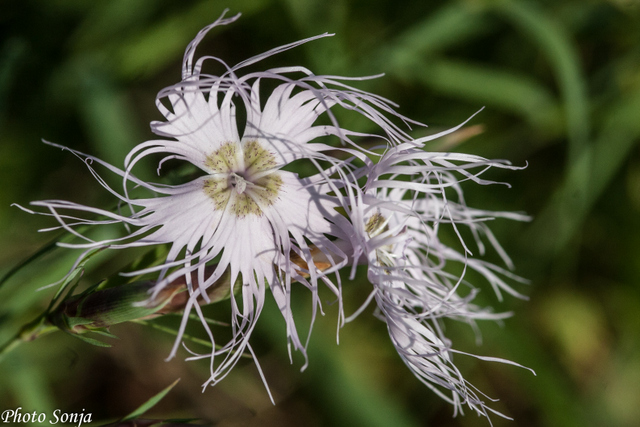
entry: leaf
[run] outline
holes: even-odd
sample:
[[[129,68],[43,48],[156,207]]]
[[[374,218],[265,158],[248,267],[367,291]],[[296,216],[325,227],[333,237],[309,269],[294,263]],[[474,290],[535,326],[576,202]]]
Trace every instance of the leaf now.
[[[157,245],[144,253],[120,270],[126,272],[141,270],[150,267],[159,265],[163,263],[168,253],[168,247],[165,245]],[[145,280],[146,275],[141,275],[133,277],[122,275],[113,275],[100,283],[97,289],[100,290],[116,287],[134,282]]]
[[[110,348],[112,345],[101,341],[78,334],[69,333],[69,335],[70,335],[87,343],[95,346],[102,347]]]
[[[424,19],[406,30],[391,43],[383,45],[379,53],[373,56],[373,60],[385,64],[384,69],[398,70],[410,67],[415,58],[427,58],[439,53],[453,46],[463,44],[470,39],[476,38],[491,28],[490,22],[485,15],[475,8],[461,2],[452,2],[444,6],[434,13],[429,15]]]
[[[529,121],[532,125],[554,133],[563,127],[559,119],[559,106],[551,93],[540,83],[526,76],[475,64],[437,58],[425,59],[414,58],[414,65],[397,73],[403,73],[402,77],[418,81],[424,85],[444,93],[465,98],[509,112],[519,114]]]
[[[580,65],[580,60],[573,42],[563,27],[555,22],[532,2],[502,1],[494,4],[495,10],[511,21],[514,25],[522,30],[533,42],[537,43],[541,50],[546,56],[550,64],[554,69],[565,104],[569,146],[568,164],[570,165],[579,160],[579,157],[588,145],[590,136],[589,103],[586,84]]]
[[[33,254],[21,262],[16,265],[5,274],[0,280],[0,287],[5,283],[12,277],[22,269],[54,249],[57,248],[57,244],[62,238],[56,238],[42,247],[37,251]]]
[[[133,320],[133,322],[146,326],[149,326],[154,329],[176,336],[179,334],[179,331],[175,329],[161,325],[157,323],[139,319],[137,320]],[[211,342],[183,333],[181,339],[190,341],[194,343],[202,345],[211,349],[213,346]],[[221,347],[217,346],[215,347],[218,349]]]
[[[117,73],[127,78],[152,75],[162,69],[175,58],[181,56],[185,46],[202,27],[212,22],[212,16],[217,17],[222,10],[221,6],[215,7],[209,2],[200,2],[190,7],[183,7],[180,13],[171,14],[165,20],[158,20],[138,33],[130,36],[117,45],[117,49],[109,53],[117,66]],[[235,10],[242,11],[244,17],[260,10],[265,6],[264,2],[252,0],[237,0],[232,3]],[[224,32],[226,28],[216,28],[216,32]]]
[[[118,339],[118,337],[112,333],[110,332],[105,328],[101,329],[95,329],[91,331],[91,332],[108,337]]]
[[[50,312],[59,300],[67,287],[71,286],[70,294],[77,285],[84,272],[84,267],[87,262],[94,256],[106,248],[102,247],[104,248],[99,248],[89,251],[81,261],[77,265],[75,269],[71,272],[64,278],[62,283],[58,290],[52,299],[44,315]]]
[[[44,245],[34,253],[16,265],[12,268],[0,278],[0,287],[6,283],[10,279],[24,268],[28,266],[33,262],[36,261],[55,249],[59,248],[58,243],[62,242],[66,242],[73,239],[74,236],[69,234],[61,234]],[[86,229],[90,227],[82,227],[80,229]],[[88,257],[93,256],[90,253]]]
[[[131,413],[120,420],[120,422],[127,421],[134,419],[139,417],[158,403],[181,379],[178,379],[163,390],[151,398]]]
[[[551,253],[558,254],[565,248],[580,229],[594,205],[603,194],[615,175],[629,157],[631,150],[635,147],[640,136],[640,126],[637,119],[640,108],[640,84],[627,93],[627,97],[607,106],[607,111],[603,119],[603,126],[594,143],[586,148],[580,157],[568,170],[564,181],[556,191],[527,233],[527,240],[537,253]],[[585,169],[590,172],[589,192],[583,197],[577,199],[575,189],[583,185],[583,178]]]

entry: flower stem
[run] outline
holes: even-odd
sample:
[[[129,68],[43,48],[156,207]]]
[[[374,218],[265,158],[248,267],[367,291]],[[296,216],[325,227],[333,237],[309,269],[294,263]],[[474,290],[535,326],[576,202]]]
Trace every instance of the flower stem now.
[[[28,342],[54,331],[58,329],[55,325],[51,324],[46,318],[45,314],[42,314],[32,321],[24,325],[16,335],[10,340],[0,347],[0,361],[2,361],[5,356],[17,347],[24,342]]]

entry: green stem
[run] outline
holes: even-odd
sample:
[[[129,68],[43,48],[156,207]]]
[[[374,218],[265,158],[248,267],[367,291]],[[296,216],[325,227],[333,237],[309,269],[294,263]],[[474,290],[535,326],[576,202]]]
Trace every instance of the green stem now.
[[[2,361],[5,356],[12,351],[22,343],[32,341],[44,335],[46,335],[58,329],[56,326],[51,324],[46,318],[44,314],[38,317],[34,320],[24,325],[16,335],[10,340],[0,347],[0,361]]]

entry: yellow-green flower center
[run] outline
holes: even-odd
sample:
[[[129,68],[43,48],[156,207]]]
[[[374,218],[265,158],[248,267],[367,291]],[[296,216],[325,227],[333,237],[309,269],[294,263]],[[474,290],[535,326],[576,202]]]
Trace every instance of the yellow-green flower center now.
[[[388,227],[387,220],[380,212],[375,212],[369,219],[365,225],[365,230],[371,239],[372,238],[383,232],[388,231]]]
[[[368,234],[369,238],[373,238],[382,233],[389,231],[388,220],[380,213],[376,211],[368,220],[365,225],[365,232]],[[393,245],[384,245],[376,249],[376,259],[380,265],[388,267],[393,267],[395,264],[392,259]],[[386,274],[390,274],[390,270],[385,270]]]
[[[278,193],[283,181],[274,168],[276,164],[275,156],[256,141],[249,141],[242,144],[235,142],[227,142],[206,158],[205,164],[211,174],[204,182],[204,191],[213,201],[215,210],[224,210],[231,199],[230,211],[240,218],[249,215],[262,215],[262,208],[274,204],[278,197]]]

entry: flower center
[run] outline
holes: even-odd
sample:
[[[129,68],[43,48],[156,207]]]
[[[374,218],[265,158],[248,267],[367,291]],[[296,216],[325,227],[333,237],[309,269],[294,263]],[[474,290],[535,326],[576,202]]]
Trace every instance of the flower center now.
[[[365,225],[365,230],[371,239],[372,238],[380,234],[380,233],[388,231],[388,221],[380,212],[376,212],[370,217]]]
[[[238,194],[243,194],[247,186],[247,182],[242,176],[237,174],[234,172],[230,174],[230,180],[231,184],[235,189]]]
[[[370,217],[365,225],[365,231],[370,239],[375,237],[382,233],[389,231],[388,220],[381,213],[377,212]],[[393,251],[393,245],[388,244],[378,247],[375,251],[376,259],[380,266],[392,267],[396,264],[393,260],[394,256]],[[385,270],[387,274],[391,274],[389,270]]]
[[[209,171],[210,175],[204,182],[204,191],[213,201],[215,210],[224,210],[230,202],[230,211],[240,218],[249,215],[261,216],[263,213],[262,209],[275,203],[283,180],[274,168],[276,164],[275,157],[272,153],[265,149],[256,141],[248,141],[243,144],[236,142],[229,142],[222,145],[219,149],[207,156],[205,164]]]

